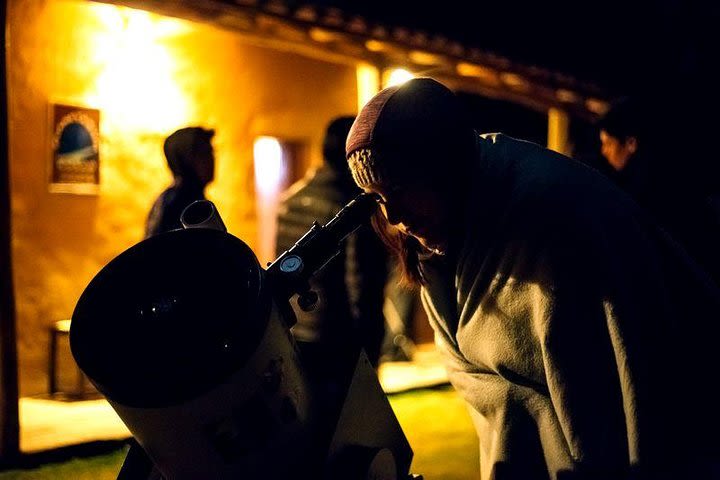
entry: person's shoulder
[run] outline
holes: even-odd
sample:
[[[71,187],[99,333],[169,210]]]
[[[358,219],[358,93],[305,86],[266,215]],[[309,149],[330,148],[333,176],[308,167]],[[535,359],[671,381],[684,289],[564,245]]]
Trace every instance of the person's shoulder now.
[[[334,214],[361,191],[353,184],[354,190],[350,190],[337,176],[327,172],[323,168],[313,172],[291,186],[281,197],[281,206],[285,209],[291,210],[295,208],[328,211]]]
[[[312,171],[309,174],[299,180],[295,182],[291,185],[280,195],[280,203],[285,204],[292,202],[295,198],[303,194],[306,189],[308,188],[308,184],[312,181],[314,175]]]
[[[153,203],[151,211],[156,211],[163,208],[168,202],[168,200],[175,196],[175,187],[171,186],[162,191],[157,197]]]
[[[516,138],[502,133],[479,134],[479,151],[485,162],[500,165],[502,170],[516,172],[520,178],[531,176],[542,182],[550,182],[554,177],[558,179],[567,175],[585,174],[585,172],[579,172],[571,173],[572,170],[576,170],[573,159],[533,142]]]
[[[496,145],[504,145],[504,153],[513,173],[513,197],[519,210],[524,212],[530,218],[540,219],[541,223],[554,225],[561,231],[565,231],[557,224],[568,223],[576,228],[594,228],[595,224],[625,224],[643,216],[642,211],[626,192],[621,189],[605,176],[581,162],[531,142],[516,139],[503,135],[496,135],[495,139]]]
[[[168,206],[172,203],[171,198],[174,193],[173,187],[169,187],[159,194],[153,203],[148,214],[146,221],[146,237],[152,236],[163,231]]]
[[[500,132],[478,134],[478,136],[484,144],[486,146],[497,149],[513,149],[522,150],[530,152],[534,151],[537,152],[550,151],[540,145],[530,141],[516,138]]]

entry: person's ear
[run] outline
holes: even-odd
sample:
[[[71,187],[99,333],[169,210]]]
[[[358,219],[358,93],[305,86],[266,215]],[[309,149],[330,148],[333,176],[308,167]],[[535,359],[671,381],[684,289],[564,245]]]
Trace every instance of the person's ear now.
[[[625,141],[625,147],[627,151],[630,155],[634,155],[636,153],[638,146],[638,142],[636,137],[632,136],[628,136]]]

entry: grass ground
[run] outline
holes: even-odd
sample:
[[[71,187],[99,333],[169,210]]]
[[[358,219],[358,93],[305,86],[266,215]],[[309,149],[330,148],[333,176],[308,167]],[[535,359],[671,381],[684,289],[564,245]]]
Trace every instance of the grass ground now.
[[[422,474],[426,480],[465,480],[477,478],[478,454],[477,442],[470,418],[462,401],[450,387],[443,387],[390,395],[390,401],[404,431],[415,453],[411,473]],[[86,458],[75,458],[62,463],[45,465],[35,469],[0,472],[0,480],[115,480],[125,455],[126,449],[121,449],[109,454]]]
[[[109,454],[86,458],[74,458],[66,462],[54,464],[48,464],[35,469],[23,470],[13,470],[0,473],[0,480],[115,480],[127,450],[121,449]]]
[[[394,410],[414,452],[414,457],[411,469],[412,473],[424,475],[425,480],[467,480],[479,477],[479,453],[476,434],[464,402],[450,386],[440,389],[424,390],[394,395],[389,397]]]

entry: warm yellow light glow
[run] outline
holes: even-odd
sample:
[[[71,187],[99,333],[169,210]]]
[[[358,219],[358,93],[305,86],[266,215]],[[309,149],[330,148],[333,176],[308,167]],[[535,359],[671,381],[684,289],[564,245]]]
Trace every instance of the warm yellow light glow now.
[[[387,49],[387,45],[383,42],[375,40],[369,40],[365,42],[365,46],[367,50],[374,52],[379,52],[383,51]]]
[[[575,103],[580,101],[579,95],[572,91],[564,89],[556,89],[556,98],[562,102],[571,103]]]
[[[254,162],[255,182],[258,193],[265,196],[270,196],[277,195],[282,187],[284,180],[286,169],[284,162],[282,145],[277,138],[265,136],[261,136],[256,139],[254,143]]]
[[[525,91],[529,90],[530,86],[526,79],[521,76],[517,74],[511,73],[501,73],[501,80],[508,86],[516,90],[521,91]]]
[[[254,143],[254,167],[256,191],[257,228],[258,240],[257,247],[255,251],[259,259],[263,262],[271,261],[275,255],[275,246],[277,227],[276,220],[278,212],[280,194],[285,185],[287,168],[286,160],[281,143],[277,138],[266,136],[257,137]]]
[[[414,50],[409,53],[409,57],[411,61],[419,65],[429,66],[442,64],[444,61],[443,57],[439,55],[419,50]]]
[[[588,98],[585,103],[586,108],[592,112],[598,115],[603,115],[607,112],[609,108],[609,104],[607,102],[594,98]]]
[[[499,83],[498,72],[493,69],[481,65],[465,62],[461,62],[457,64],[456,69],[459,75],[469,77],[473,77],[494,83]]]
[[[405,69],[399,68],[390,70],[387,74],[384,87],[388,87],[402,84],[414,78],[414,74],[409,71]]]
[[[380,89],[380,74],[378,68],[369,64],[359,64],[356,68],[358,107],[358,112]]]
[[[331,31],[315,27],[314,27],[309,30],[309,35],[312,40],[322,43],[327,43],[340,40],[342,39],[342,35],[336,32]]]
[[[547,147],[550,149],[563,154],[570,154],[569,147],[569,117],[566,111],[555,108],[550,108],[548,112],[548,134]]]
[[[186,123],[188,119],[188,107],[186,98],[175,79],[176,61],[165,42],[168,37],[185,32],[188,27],[182,21],[159,17],[146,12],[108,5],[92,4],[103,29],[96,32],[92,41],[94,48],[93,62],[101,67],[95,91],[88,94],[87,103],[102,108],[104,117],[112,121],[103,123],[108,130],[115,127],[125,130],[141,130],[155,132],[168,132]]]

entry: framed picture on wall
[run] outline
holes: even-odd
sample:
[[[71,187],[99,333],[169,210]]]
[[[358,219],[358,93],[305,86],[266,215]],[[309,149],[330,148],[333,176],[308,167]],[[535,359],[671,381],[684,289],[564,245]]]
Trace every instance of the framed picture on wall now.
[[[53,103],[50,107],[50,122],[51,127],[49,183],[49,191],[57,193],[95,194],[99,193],[100,176],[99,133],[100,111],[96,109]]]

